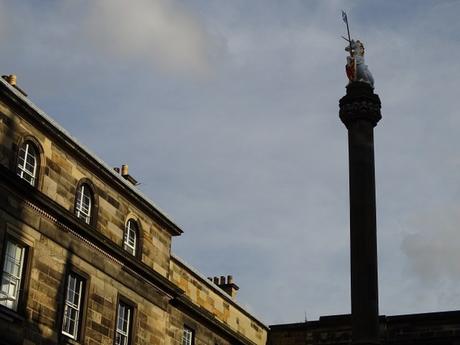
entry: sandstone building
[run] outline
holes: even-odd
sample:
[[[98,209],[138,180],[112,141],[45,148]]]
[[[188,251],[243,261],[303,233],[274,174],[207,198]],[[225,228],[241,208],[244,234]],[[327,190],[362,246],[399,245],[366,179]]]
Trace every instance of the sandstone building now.
[[[236,287],[230,276],[208,280],[171,253],[171,240],[183,231],[165,214],[135,188],[135,182],[125,167],[115,170],[109,167],[83,147],[33,103],[16,84],[14,76],[0,78],[0,344],[91,344],[237,345],[262,345],[266,343],[268,328],[235,302]]]

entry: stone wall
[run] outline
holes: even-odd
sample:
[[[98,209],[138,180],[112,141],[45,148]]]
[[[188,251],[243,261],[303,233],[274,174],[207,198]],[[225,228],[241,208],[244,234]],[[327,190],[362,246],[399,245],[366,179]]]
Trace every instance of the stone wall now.
[[[3,253],[3,240],[7,237],[18,239],[28,246],[30,271],[27,292],[23,299],[26,303],[24,315],[13,315],[12,319],[6,322],[0,318],[0,333],[5,341],[12,344],[21,343],[23,339],[26,344],[55,344],[63,342],[60,334],[66,276],[71,270],[88,277],[86,283],[87,299],[84,306],[86,317],[84,323],[85,344],[113,344],[117,300],[121,295],[135,304],[135,344],[171,344],[170,340],[165,336],[169,317],[167,297],[140,280],[136,281],[124,268],[120,262],[63,228],[49,217],[20,200],[1,187],[0,194],[9,196],[0,200],[0,236]],[[19,221],[16,215],[22,216]]]
[[[2,120],[0,124],[0,163],[7,167],[14,169],[18,146],[26,139],[33,139],[41,149],[38,189],[72,213],[74,212],[76,188],[80,180],[85,179],[91,182],[95,189],[95,201],[98,207],[95,216],[96,221],[94,227],[117,245],[122,246],[125,227],[128,218],[134,218],[138,223],[142,240],[142,261],[166,277],[168,274],[171,243],[171,235],[159,222],[138,208],[105,180],[100,178],[97,171],[91,170],[75,158],[75,155],[59,146],[54,139],[44,135],[40,130],[22,117],[4,102],[0,101],[0,112]]]
[[[215,317],[242,335],[250,339],[257,344],[265,344],[267,331],[264,325],[246,312],[234,301],[214,284],[191,269],[176,257],[171,257],[170,279],[182,289],[190,300],[197,305],[208,311]]]
[[[207,327],[204,327],[203,324],[194,318],[177,309],[173,308],[170,317],[170,327],[169,334],[171,338],[171,345],[182,345],[182,337],[184,326],[194,330],[194,345],[233,345],[230,339],[217,334],[219,332],[214,332]]]

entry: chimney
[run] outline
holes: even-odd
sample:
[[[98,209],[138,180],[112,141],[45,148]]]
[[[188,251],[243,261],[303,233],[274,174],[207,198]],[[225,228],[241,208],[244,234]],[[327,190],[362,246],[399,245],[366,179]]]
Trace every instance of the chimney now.
[[[27,97],[27,96],[26,92],[17,86],[17,76],[13,74],[9,75],[4,75],[1,77],[9,83],[9,84],[15,88],[25,96]]]
[[[2,76],[10,85],[15,86],[16,86],[17,76],[13,74],[12,75],[8,75]]]
[[[129,173],[128,165],[124,164],[121,167],[121,169],[116,167],[114,169],[116,172],[121,174],[121,176],[135,186],[139,184],[138,183]]]
[[[233,278],[232,275],[228,275],[227,277],[223,276],[213,278],[214,283],[217,285],[233,299],[236,299],[237,292],[240,288],[233,282]]]

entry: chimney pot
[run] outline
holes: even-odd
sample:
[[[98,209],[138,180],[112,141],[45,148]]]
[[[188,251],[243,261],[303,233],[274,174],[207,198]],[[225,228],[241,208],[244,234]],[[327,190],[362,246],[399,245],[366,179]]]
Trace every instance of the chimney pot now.
[[[1,77],[6,80],[10,85],[15,86],[16,86],[17,79],[16,75],[12,74],[13,75],[5,75]]]
[[[9,77],[8,81],[11,85],[16,86],[17,80],[17,76],[13,74],[11,75],[9,75],[8,79]]]
[[[128,165],[124,164],[123,166],[122,164],[121,171],[121,175],[124,176],[129,174],[128,171]]]
[[[216,285],[217,285],[226,293],[233,299],[236,299],[237,292],[239,288],[234,282],[233,277],[232,275],[228,275],[226,276],[214,277],[213,280]]]

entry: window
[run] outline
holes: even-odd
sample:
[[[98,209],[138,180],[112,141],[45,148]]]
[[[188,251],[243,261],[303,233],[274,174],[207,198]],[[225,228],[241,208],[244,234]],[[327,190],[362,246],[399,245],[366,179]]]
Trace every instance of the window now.
[[[8,239],[6,243],[1,281],[0,300],[0,304],[17,312],[18,308],[19,299],[21,292],[22,278],[23,274],[26,248],[19,244]]]
[[[85,280],[78,275],[72,272],[67,277],[67,284],[63,317],[62,328],[62,333],[67,336],[71,338],[77,340],[82,317],[82,309]]]
[[[121,301],[120,300],[118,304],[117,317],[116,329],[115,338],[115,345],[128,345],[130,342],[130,333],[132,325],[133,315],[133,307]]]
[[[132,219],[130,219],[127,223],[124,238],[124,249],[134,256],[137,254],[138,231],[138,227],[136,221]]]
[[[83,219],[85,223],[90,224],[91,218],[92,198],[92,194],[90,188],[87,184],[81,184],[77,190],[75,212],[77,217]]]
[[[184,327],[182,341],[182,345],[193,345],[194,335],[194,334],[193,330],[187,327]]]
[[[38,156],[37,151],[32,143],[26,141],[21,147],[18,153],[17,166],[17,174],[23,179],[33,186],[35,185],[37,176],[38,168]]]

